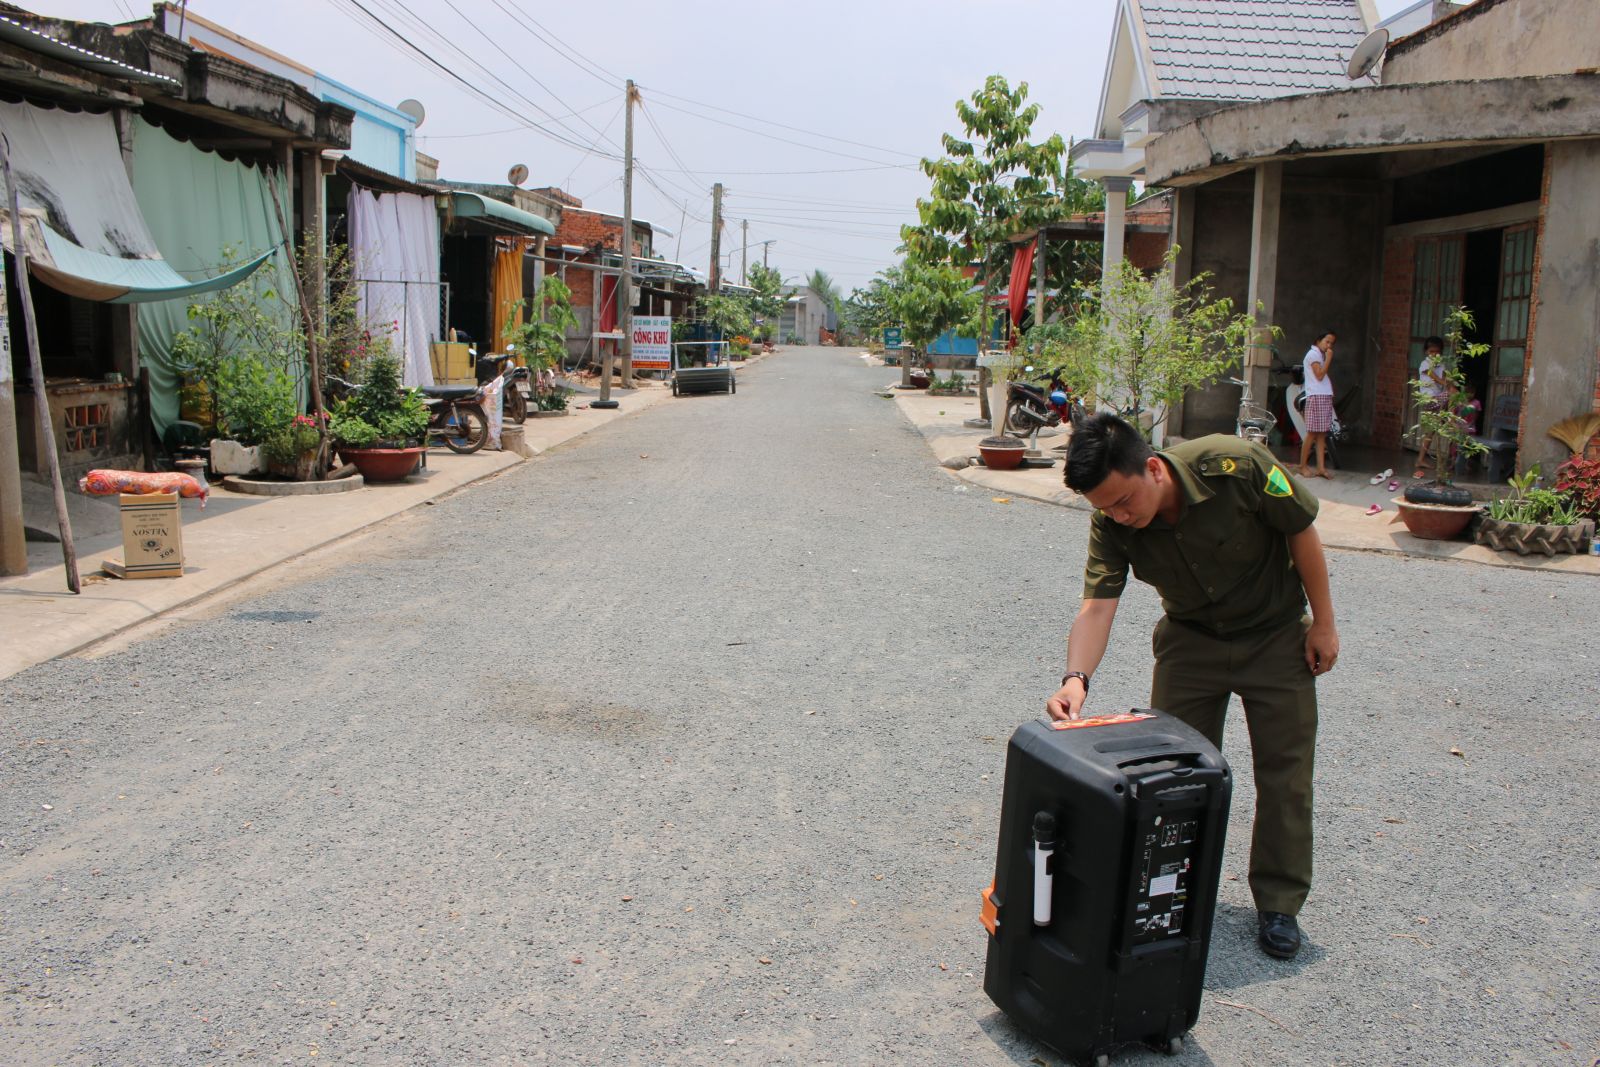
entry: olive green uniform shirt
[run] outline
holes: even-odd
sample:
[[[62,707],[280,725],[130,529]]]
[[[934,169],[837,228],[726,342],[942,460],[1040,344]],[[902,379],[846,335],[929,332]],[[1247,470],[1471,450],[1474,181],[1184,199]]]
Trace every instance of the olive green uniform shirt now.
[[[1084,599],[1115,599],[1122,595],[1130,567],[1137,578],[1157,588],[1168,616],[1221,639],[1289,624],[1304,615],[1305,593],[1289,553],[1288,537],[1310,527],[1319,510],[1316,497],[1282,468],[1265,448],[1231,435],[1213,435],[1177,445],[1160,453],[1181,488],[1182,506],[1175,524],[1156,518],[1142,530],[1122,525],[1098,511],[1093,515],[1085,576]]]

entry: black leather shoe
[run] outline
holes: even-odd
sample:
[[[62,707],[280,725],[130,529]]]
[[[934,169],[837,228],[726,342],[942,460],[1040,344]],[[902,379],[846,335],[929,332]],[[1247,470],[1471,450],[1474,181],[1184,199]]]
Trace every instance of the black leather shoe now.
[[[1301,933],[1295,917],[1283,913],[1264,911],[1258,913],[1258,942],[1265,953],[1278,959],[1291,959],[1297,954],[1301,946]]]

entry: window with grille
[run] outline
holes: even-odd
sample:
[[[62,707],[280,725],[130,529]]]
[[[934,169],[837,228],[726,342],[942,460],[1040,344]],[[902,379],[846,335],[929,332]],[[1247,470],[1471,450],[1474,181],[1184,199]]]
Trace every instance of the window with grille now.
[[[109,444],[110,423],[110,405],[106,403],[94,403],[64,408],[63,439],[64,450],[70,452],[83,451],[104,447]]]

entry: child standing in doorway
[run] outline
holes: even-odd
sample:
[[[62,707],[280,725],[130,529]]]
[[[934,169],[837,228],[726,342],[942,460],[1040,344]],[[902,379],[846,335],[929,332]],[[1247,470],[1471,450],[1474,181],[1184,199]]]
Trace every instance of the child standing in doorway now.
[[[1316,476],[1326,478],[1332,477],[1326,468],[1326,436],[1332,429],[1334,389],[1329,370],[1337,334],[1326,330],[1308,350],[1303,360],[1305,399],[1304,412],[1307,434],[1302,442],[1298,473],[1302,477]],[[1315,472],[1309,471],[1307,465],[1313,444],[1316,450],[1317,466]]]

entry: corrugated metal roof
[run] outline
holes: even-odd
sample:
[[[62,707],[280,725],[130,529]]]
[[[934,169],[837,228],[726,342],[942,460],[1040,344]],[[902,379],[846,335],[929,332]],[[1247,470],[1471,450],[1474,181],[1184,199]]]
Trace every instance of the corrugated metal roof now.
[[[1345,71],[1348,57],[1367,31],[1358,0],[1141,0],[1138,5],[1162,97],[1232,100],[1252,100],[1351,87]]]

